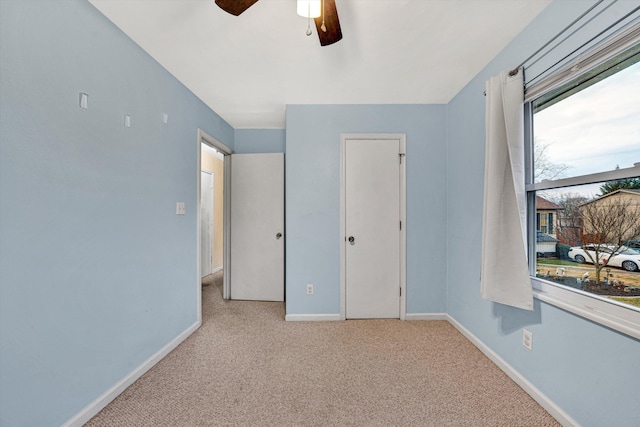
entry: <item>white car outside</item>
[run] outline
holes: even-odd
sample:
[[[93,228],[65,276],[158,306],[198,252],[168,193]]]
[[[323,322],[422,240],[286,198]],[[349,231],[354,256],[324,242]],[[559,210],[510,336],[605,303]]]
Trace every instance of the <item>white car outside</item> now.
[[[609,266],[622,268],[628,271],[640,271],[640,251],[623,246],[611,256],[612,249],[606,245],[601,245],[598,251],[599,259],[599,263],[603,264],[610,256],[610,259],[607,265]],[[568,253],[569,258],[579,263],[593,263],[596,258],[596,253],[594,245],[588,245],[584,247],[571,247]]]

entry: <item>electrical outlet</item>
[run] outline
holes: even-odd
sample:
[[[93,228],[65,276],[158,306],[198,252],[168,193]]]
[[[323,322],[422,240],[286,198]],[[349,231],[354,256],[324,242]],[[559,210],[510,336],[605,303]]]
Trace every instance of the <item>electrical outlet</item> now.
[[[522,342],[523,346],[529,350],[532,350],[533,340],[533,334],[529,331],[525,329],[523,329],[523,333]]]
[[[84,93],[80,93],[79,104],[80,107],[84,109],[88,109],[88,94]]]
[[[307,284],[307,295],[312,295],[313,293],[313,284]]]

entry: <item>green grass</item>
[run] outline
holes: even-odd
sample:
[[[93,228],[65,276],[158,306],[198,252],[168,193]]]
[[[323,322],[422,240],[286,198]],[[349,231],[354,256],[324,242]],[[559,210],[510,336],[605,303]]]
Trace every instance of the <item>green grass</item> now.
[[[536,260],[538,264],[551,265],[567,265],[574,266],[579,265],[578,263],[571,261],[567,260],[549,259],[540,258]]]
[[[640,307],[640,297],[609,297],[609,298],[626,304],[631,305],[638,307]]]

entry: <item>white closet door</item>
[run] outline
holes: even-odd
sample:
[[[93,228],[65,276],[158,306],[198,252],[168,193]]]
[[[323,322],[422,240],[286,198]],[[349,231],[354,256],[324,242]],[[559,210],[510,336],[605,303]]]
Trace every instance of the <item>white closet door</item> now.
[[[345,205],[346,257],[345,261],[346,273],[346,317],[351,319],[364,318],[400,318],[400,148],[398,140],[355,140],[346,140],[345,163]]]

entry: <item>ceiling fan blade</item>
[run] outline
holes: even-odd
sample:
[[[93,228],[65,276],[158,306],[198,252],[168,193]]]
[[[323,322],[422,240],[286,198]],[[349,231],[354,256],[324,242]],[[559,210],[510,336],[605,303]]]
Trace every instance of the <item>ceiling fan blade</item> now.
[[[220,8],[229,13],[233,15],[238,16],[259,0],[215,0],[215,2]]]
[[[324,46],[332,44],[342,39],[342,34],[335,1],[336,0],[324,0],[324,24],[327,31],[322,31],[323,17],[314,18],[314,19],[321,46]]]

